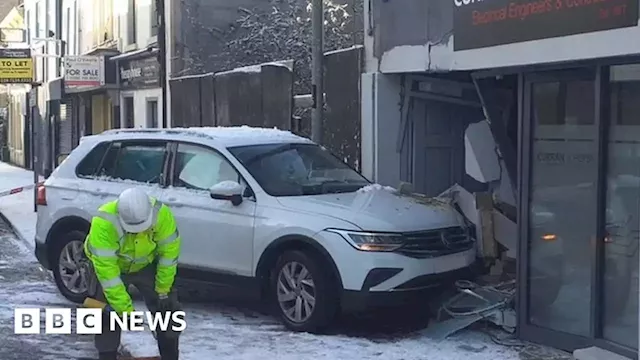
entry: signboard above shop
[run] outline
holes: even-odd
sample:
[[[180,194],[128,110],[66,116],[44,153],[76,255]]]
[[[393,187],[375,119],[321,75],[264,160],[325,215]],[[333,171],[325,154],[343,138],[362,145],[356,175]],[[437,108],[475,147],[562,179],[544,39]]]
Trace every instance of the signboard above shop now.
[[[4,48],[0,48],[0,83],[5,84],[29,84],[33,82],[33,61],[30,49]]]
[[[638,26],[639,11],[638,0],[447,0],[454,2],[454,51],[466,50],[536,40]]]
[[[160,87],[159,73],[160,74],[158,61],[155,55],[143,58],[139,58],[128,60],[120,60],[119,65],[118,74],[120,82],[120,86],[124,89],[151,88]]]
[[[86,87],[96,87],[105,85],[105,74],[104,57],[100,56],[67,56],[64,58],[65,78],[65,87],[69,88]]]

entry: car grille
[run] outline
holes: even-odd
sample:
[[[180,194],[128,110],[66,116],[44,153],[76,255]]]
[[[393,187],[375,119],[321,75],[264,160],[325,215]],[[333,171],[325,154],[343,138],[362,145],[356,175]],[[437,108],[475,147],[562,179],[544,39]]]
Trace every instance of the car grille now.
[[[424,258],[437,257],[469,250],[474,246],[474,236],[472,228],[464,227],[451,227],[442,229],[408,233],[403,234],[405,237],[405,245],[398,249],[398,252],[410,257],[419,258]]]

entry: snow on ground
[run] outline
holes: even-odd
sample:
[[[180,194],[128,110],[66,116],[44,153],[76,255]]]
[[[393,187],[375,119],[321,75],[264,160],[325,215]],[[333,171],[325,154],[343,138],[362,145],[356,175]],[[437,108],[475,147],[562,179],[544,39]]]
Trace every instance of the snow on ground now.
[[[188,360],[202,359],[214,355],[216,359],[227,360],[256,360],[264,358],[272,358],[282,360],[319,359],[363,359],[416,360],[420,359],[439,360],[487,360],[491,359],[512,360],[521,359],[518,351],[492,343],[484,333],[468,331],[444,341],[433,341],[417,335],[398,339],[381,340],[364,337],[352,337],[344,335],[330,335],[322,336],[303,333],[293,333],[288,331],[274,319],[265,316],[231,307],[219,305],[186,305],[187,327],[181,337],[181,359]],[[123,338],[123,346],[129,350],[133,356],[157,356],[156,343],[149,331],[142,333],[124,333]],[[137,302],[136,309],[144,309],[144,305]]]
[[[44,334],[44,311],[41,311],[41,334],[14,334],[14,308],[67,308],[75,306],[60,295],[55,285],[50,281],[50,277],[37,263],[31,250],[11,233],[7,225],[0,221],[0,352],[2,360],[53,360],[86,358],[95,356],[93,337],[85,335],[69,334],[58,335]]]

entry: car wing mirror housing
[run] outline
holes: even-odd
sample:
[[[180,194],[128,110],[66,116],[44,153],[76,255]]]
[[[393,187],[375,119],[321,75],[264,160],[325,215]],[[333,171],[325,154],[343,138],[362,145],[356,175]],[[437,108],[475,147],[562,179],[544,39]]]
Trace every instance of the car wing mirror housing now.
[[[241,204],[243,200],[244,187],[240,184],[234,181],[223,181],[218,183],[210,188],[210,195],[212,199],[219,200],[226,200],[231,202],[235,207]]]

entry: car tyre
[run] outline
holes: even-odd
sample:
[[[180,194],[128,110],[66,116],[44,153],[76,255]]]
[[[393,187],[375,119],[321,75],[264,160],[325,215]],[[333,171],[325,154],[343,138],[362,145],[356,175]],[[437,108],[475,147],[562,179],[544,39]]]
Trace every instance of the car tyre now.
[[[270,292],[274,308],[276,313],[288,330],[299,332],[319,333],[324,331],[336,317],[338,310],[338,295],[336,282],[331,275],[316,257],[306,252],[296,250],[285,252],[277,261],[270,276]],[[297,302],[302,302],[298,309],[303,311],[305,316],[301,316],[299,320],[292,319],[290,307],[296,307]],[[297,289],[291,289],[292,285],[286,281],[286,275],[292,269],[297,272],[293,274],[297,280]],[[297,294],[294,300],[283,302],[284,297],[279,295],[292,295],[285,290],[292,291]],[[308,295],[312,295],[314,299],[312,310],[307,313],[308,307],[303,305],[306,300],[306,306],[310,304]],[[304,279],[299,276],[304,270],[309,274]]]
[[[74,291],[68,288],[63,277],[60,262],[63,251],[66,251],[69,244],[76,242],[83,244],[86,234],[81,231],[75,230],[64,234],[56,241],[52,249],[52,271],[55,282],[61,294],[67,299],[76,303],[82,303],[86,298],[87,296],[86,285],[84,291],[80,292]],[[81,261],[88,261],[82,250],[81,254],[75,254],[83,256],[81,259],[77,259],[76,266],[79,266]]]

